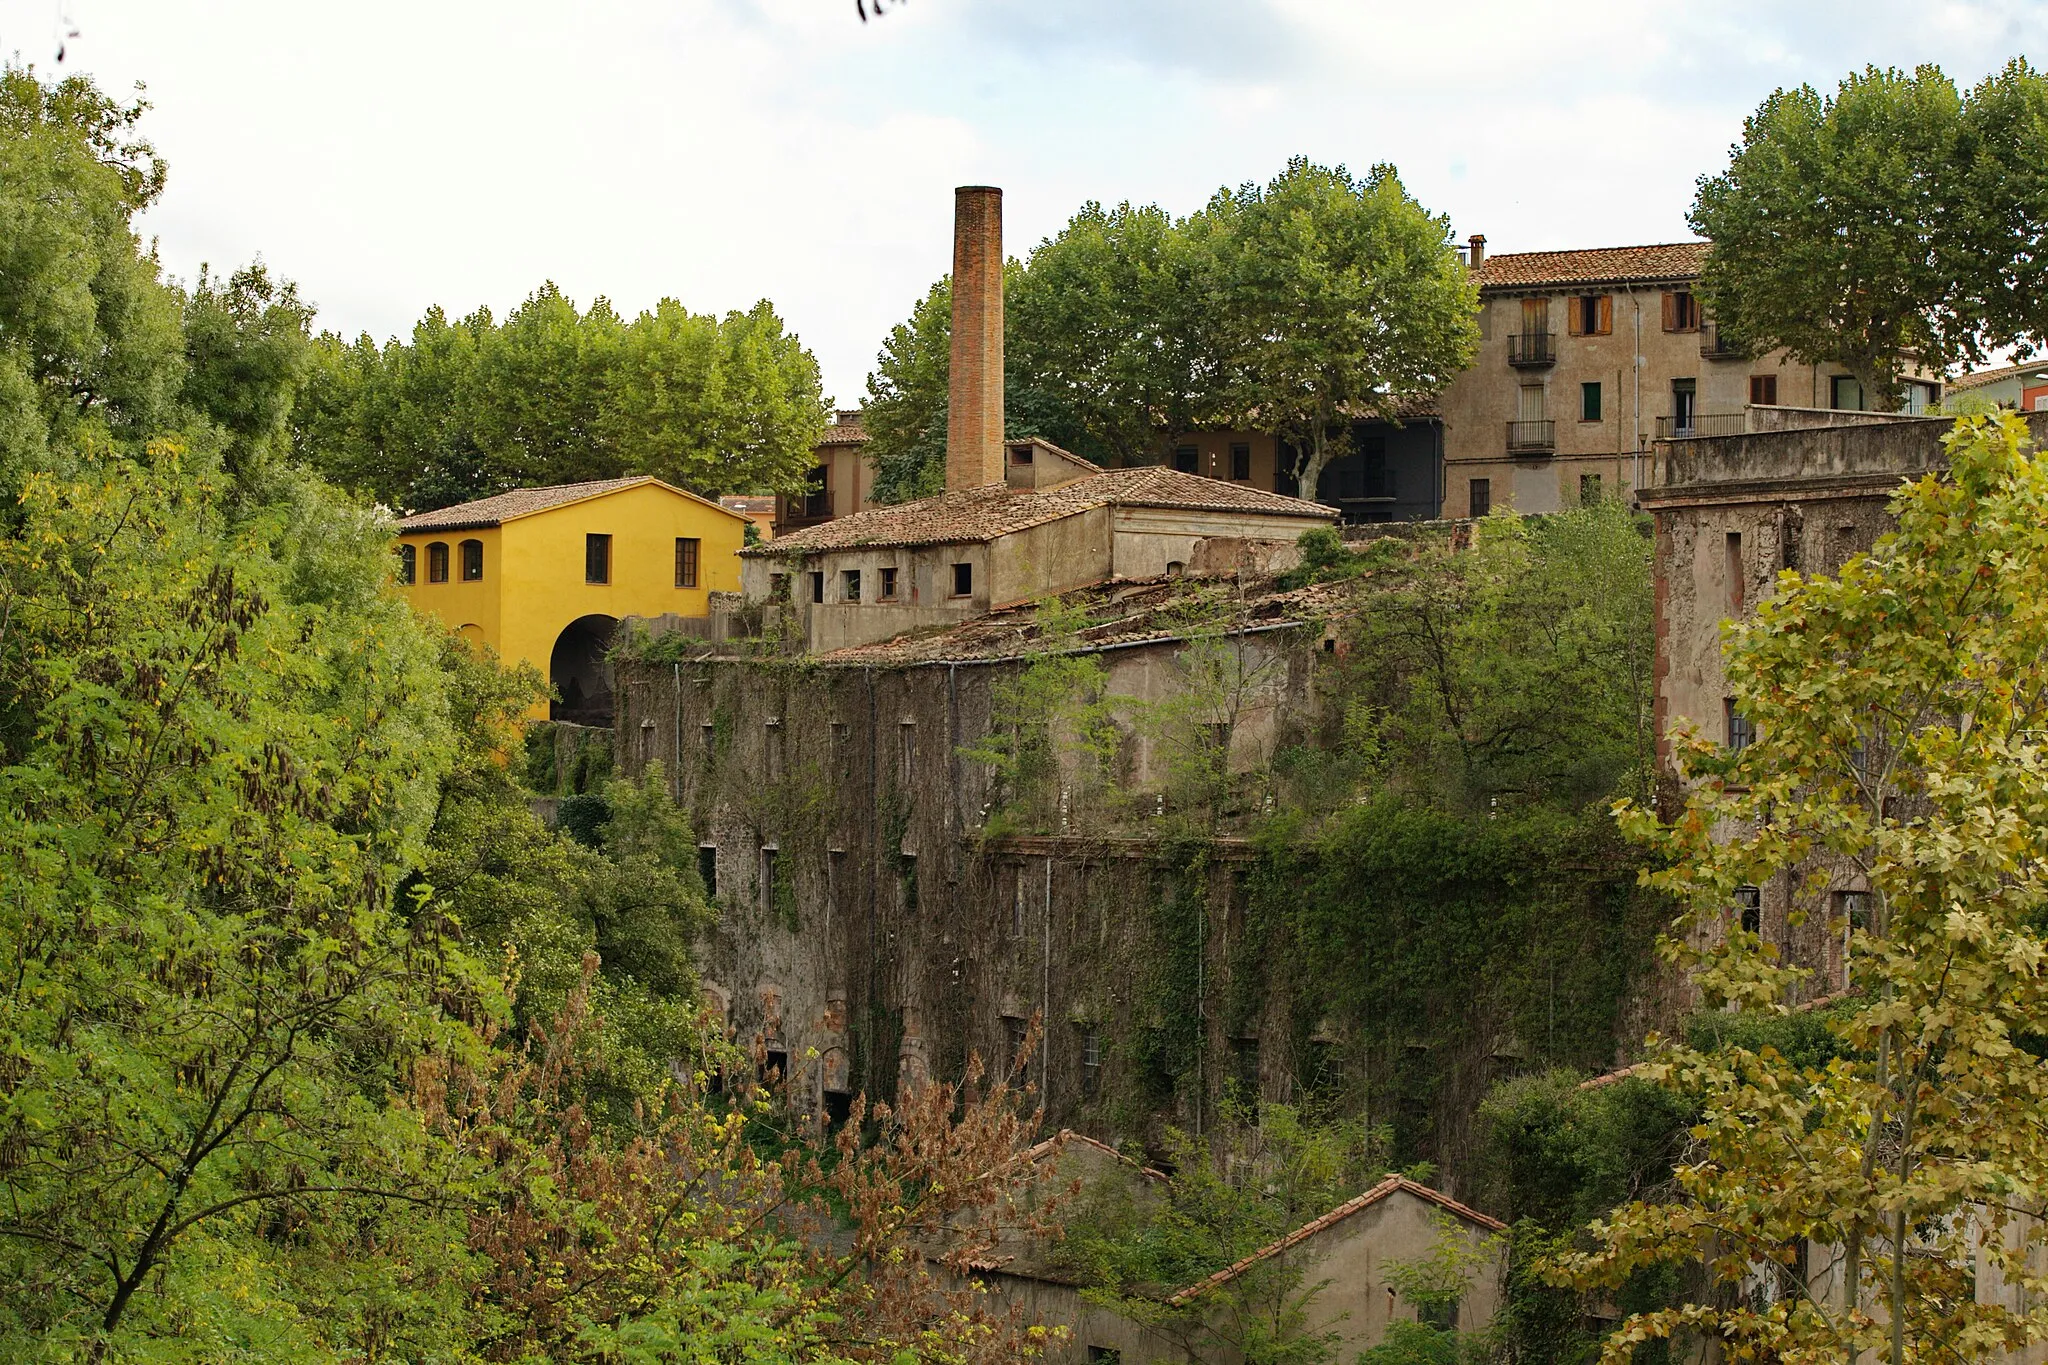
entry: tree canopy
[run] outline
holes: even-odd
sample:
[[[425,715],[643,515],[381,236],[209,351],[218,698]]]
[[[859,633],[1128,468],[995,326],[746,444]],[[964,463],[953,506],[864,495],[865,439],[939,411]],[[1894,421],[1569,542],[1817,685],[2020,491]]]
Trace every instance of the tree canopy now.
[[[2048,82],[2021,58],[1965,94],[1935,65],[1908,72],[1873,67],[1847,77],[1830,97],[1808,86],[1775,92],[1747,119],[1726,171],[1701,178],[1690,218],[1692,227],[1715,243],[1700,285],[1708,306],[1731,336],[1758,350],[1783,347],[1800,361],[1840,363],[1885,408],[1895,404],[1902,371],[1915,360],[1937,370],[2012,346],[2036,350],[2048,341],[2048,307],[2041,302],[2042,264],[2032,246],[2048,232],[2048,174],[2041,169],[2048,144]]]
[[[302,458],[343,485],[407,510],[428,509],[521,487],[649,473],[706,495],[801,489],[827,418],[817,363],[766,301],[722,317],[694,313],[670,298],[627,322],[601,297],[583,311],[549,282],[498,323],[487,308],[455,321],[431,308],[406,342],[320,336],[308,388],[294,415],[294,439]]]
[[[1297,158],[1269,184],[1221,190],[1203,210],[1180,220],[1156,206],[1085,204],[1062,230],[1006,269],[1005,347],[1006,425],[1011,435],[1037,435],[1111,465],[1144,462],[1174,433],[1221,425],[1274,433],[1293,451],[1293,473],[1310,492],[1327,460],[1342,452],[1354,419],[1397,416],[1405,400],[1436,394],[1470,359],[1476,344],[1476,289],[1458,261],[1447,219],[1431,215],[1405,191],[1392,167],[1376,167],[1363,179]],[[868,385],[867,419],[880,496],[891,501],[936,491],[942,481],[950,333],[950,283],[942,279],[887,338]]]

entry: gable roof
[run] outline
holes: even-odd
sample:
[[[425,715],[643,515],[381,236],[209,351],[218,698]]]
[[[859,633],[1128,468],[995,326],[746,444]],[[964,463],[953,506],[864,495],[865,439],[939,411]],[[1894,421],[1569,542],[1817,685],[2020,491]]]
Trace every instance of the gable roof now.
[[[1236,1278],[1258,1263],[1289,1249],[1397,1192],[1405,1192],[1441,1208],[1460,1218],[1493,1232],[1505,1232],[1506,1225],[1426,1186],[1397,1175],[1389,1177],[1378,1185],[1202,1281],[1175,1294],[1167,1301],[1174,1306],[1182,1306],[1207,1290]]]
[[[650,476],[629,477],[536,488],[515,489],[494,496],[401,518],[397,526],[400,533],[497,527],[505,522],[644,485],[654,485],[736,519],[745,520],[744,514]]]
[[[2048,373],[2048,361],[2037,360],[2024,364],[2015,364],[1964,374],[1948,382],[1945,386],[1948,392],[1955,393],[1966,391],[2015,377],[2032,378]]]
[[[768,544],[742,550],[742,555],[783,555],[863,547],[888,548],[983,542],[1100,506],[1145,507],[1334,520],[1339,512],[1322,504],[1177,471],[1162,465],[1099,472],[1044,490],[1012,489],[1002,483],[943,493],[914,502],[870,509],[789,533]]]
[[[1568,285],[1621,284],[1656,281],[1684,281],[1699,276],[1712,246],[1708,241],[1486,255],[1472,275],[1482,290]]]
[[[865,444],[870,438],[864,427],[863,411],[859,409],[843,410],[835,412],[835,420],[827,426],[823,435],[816,444],[820,446]]]

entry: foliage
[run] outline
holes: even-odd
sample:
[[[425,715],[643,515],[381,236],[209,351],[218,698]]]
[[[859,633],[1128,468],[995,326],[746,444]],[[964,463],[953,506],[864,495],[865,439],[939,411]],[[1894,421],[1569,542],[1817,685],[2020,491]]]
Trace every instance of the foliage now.
[[[1700,285],[1708,305],[1727,332],[1756,350],[1784,347],[1799,361],[1840,363],[1881,408],[1895,406],[1901,370],[1913,359],[1936,370],[2016,344],[2035,348],[2048,341],[2037,295],[2015,295],[2037,281],[2041,266],[2024,247],[2048,225],[2048,181],[2038,155],[2048,143],[2048,84],[2020,58],[1963,97],[1940,68],[1926,64],[1909,73],[1871,67],[1845,78],[1831,97],[1806,86],[1774,92],[1749,119],[1724,173],[1701,179],[1689,222],[1715,244]]]
[[[1899,527],[1832,579],[1782,574],[1776,594],[1729,634],[1727,677],[1759,740],[1732,754],[1691,735],[1675,745],[1692,793],[1668,822],[1626,803],[1621,818],[1671,862],[1653,881],[1686,907],[1664,951],[1690,973],[1707,1006],[1769,1017],[1811,984],[1727,910],[1734,887],[1787,876],[1799,894],[1793,915],[1845,937],[1854,986],[1828,1020],[1841,1050],[1799,1061],[1736,1037],[1669,1044],[1641,1074],[1699,1106],[1698,1153],[1677,1169],[1681,1199],[1631,1203],[1594,1227],[1595,1249],[1558,1258],[1556,1274],[1582,1287],[1616,1284],[1650,1267],[1703,1265],[1709,1282],[1678,1306],[1633,1315],[1608,1346],[1608,1360],[1626,1360],[1636,1343],[1706,1334],[1741,1352],[1789,1361],[1855,1360],[1869,1352],[1893,1362],[1978,1359],[2048,1339],[2038,1250],[2048,1228],[2024,1213],[2048,1175],[2042,1058],[2030,1045],[2048,1001],[2040,926],[2047,799],[2039,743],[2048,688],[2048,618],[2037,585],[2048,561],[2048,466],[2026,447],[2023,423],[2008,416],[1962,420],[1948,439],[1950,471],[1906,485],[1892,503]],[[1824,894],[1840,885],[1869,888],[1869,921],[1853,923]],[[1840,1288],[1821,1294],[1793,1269],[1801,1242],[1820,1248],[1809,1273]],[[1979,1293],[1991,1278],[2019,1293]]]
[[[1481,1365],[1490,1358],[1483,1339],[1417,1321],[1402,1319],[1389,1322],[1383,1342],[1359,1354],[1358,1365]]]
[[[336,481],[414,511],[516,488],[649,473],[704,494],[800,490],[827,419],[817,364],[764,299],[747,312],[697,316],[670,299],[626,322],[601,297],[582,312],[550,282],[537,290],[499,324],[486,308],[454,322],[434,308],[415,326],[409,342],[319,337],[316,368],[293,420],[297,452]]]
[[[1505,1239],[1494,1236],[1475,1242],[1447,1215],[1435,1216],[1437,1234],[1430,1251],[1419,1258],[1389,1260],[1382,1268],[1386,1284],[1417,1311],[1416,1320],[1390,1320],[1383,1341],[1360,1355],[1360,1365],[1481,1365],[1490,1358],[1489,1333],[1459,1332],[1454,1325],[1458,1306],[1471,1289],[1475,1278],[1495,1265]]]

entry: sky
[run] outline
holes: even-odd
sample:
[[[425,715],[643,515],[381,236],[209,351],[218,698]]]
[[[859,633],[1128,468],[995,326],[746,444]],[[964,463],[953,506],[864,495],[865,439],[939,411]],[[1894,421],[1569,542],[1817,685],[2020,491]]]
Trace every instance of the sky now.
[[[320,328],[403,336],[427,308],[507,311],[548,279],[584,305],[600,294],[628,317],[668,296],[699,312],[745,308],[765,296],[819,357],[829,396],[856,405],[885,333],[950,265],[951,188],[973,182],[1004,187],[1006,249],[1021,255],[1090,199],[1197,210],[1219,186],[1271,179],[1294,154],[1362,170],[1392,162],[1419,201],[1494,252],[1681,240],[1696,177],[1720,170],[1747,114],[1778,86],[1829,88],[1859,66],[1936,64],[1967,85],[2018,55],[2048,64],[2048,0],[1581,0],[1459,0],[896,0],[866,24],[848,0],[351,0],[0,0],[0,53],[46,73],[84,71],[115,92],[144,81],[152,108],[144,127],[170,165],[169,190],[141,223],[175,277],[262,259],[318,306]]]

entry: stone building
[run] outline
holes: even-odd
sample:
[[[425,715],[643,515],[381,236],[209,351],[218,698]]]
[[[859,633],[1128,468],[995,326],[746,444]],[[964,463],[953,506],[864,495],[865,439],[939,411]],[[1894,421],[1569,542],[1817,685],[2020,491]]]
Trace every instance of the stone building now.
[[[779,536],[876,506],[873,495],[874,473],[866,454],[867,436],[860,409],[839,409],[813,452],[816,463],[810,475],[807,489],[802,495],[779,495],[774,501],[772,533]]]

